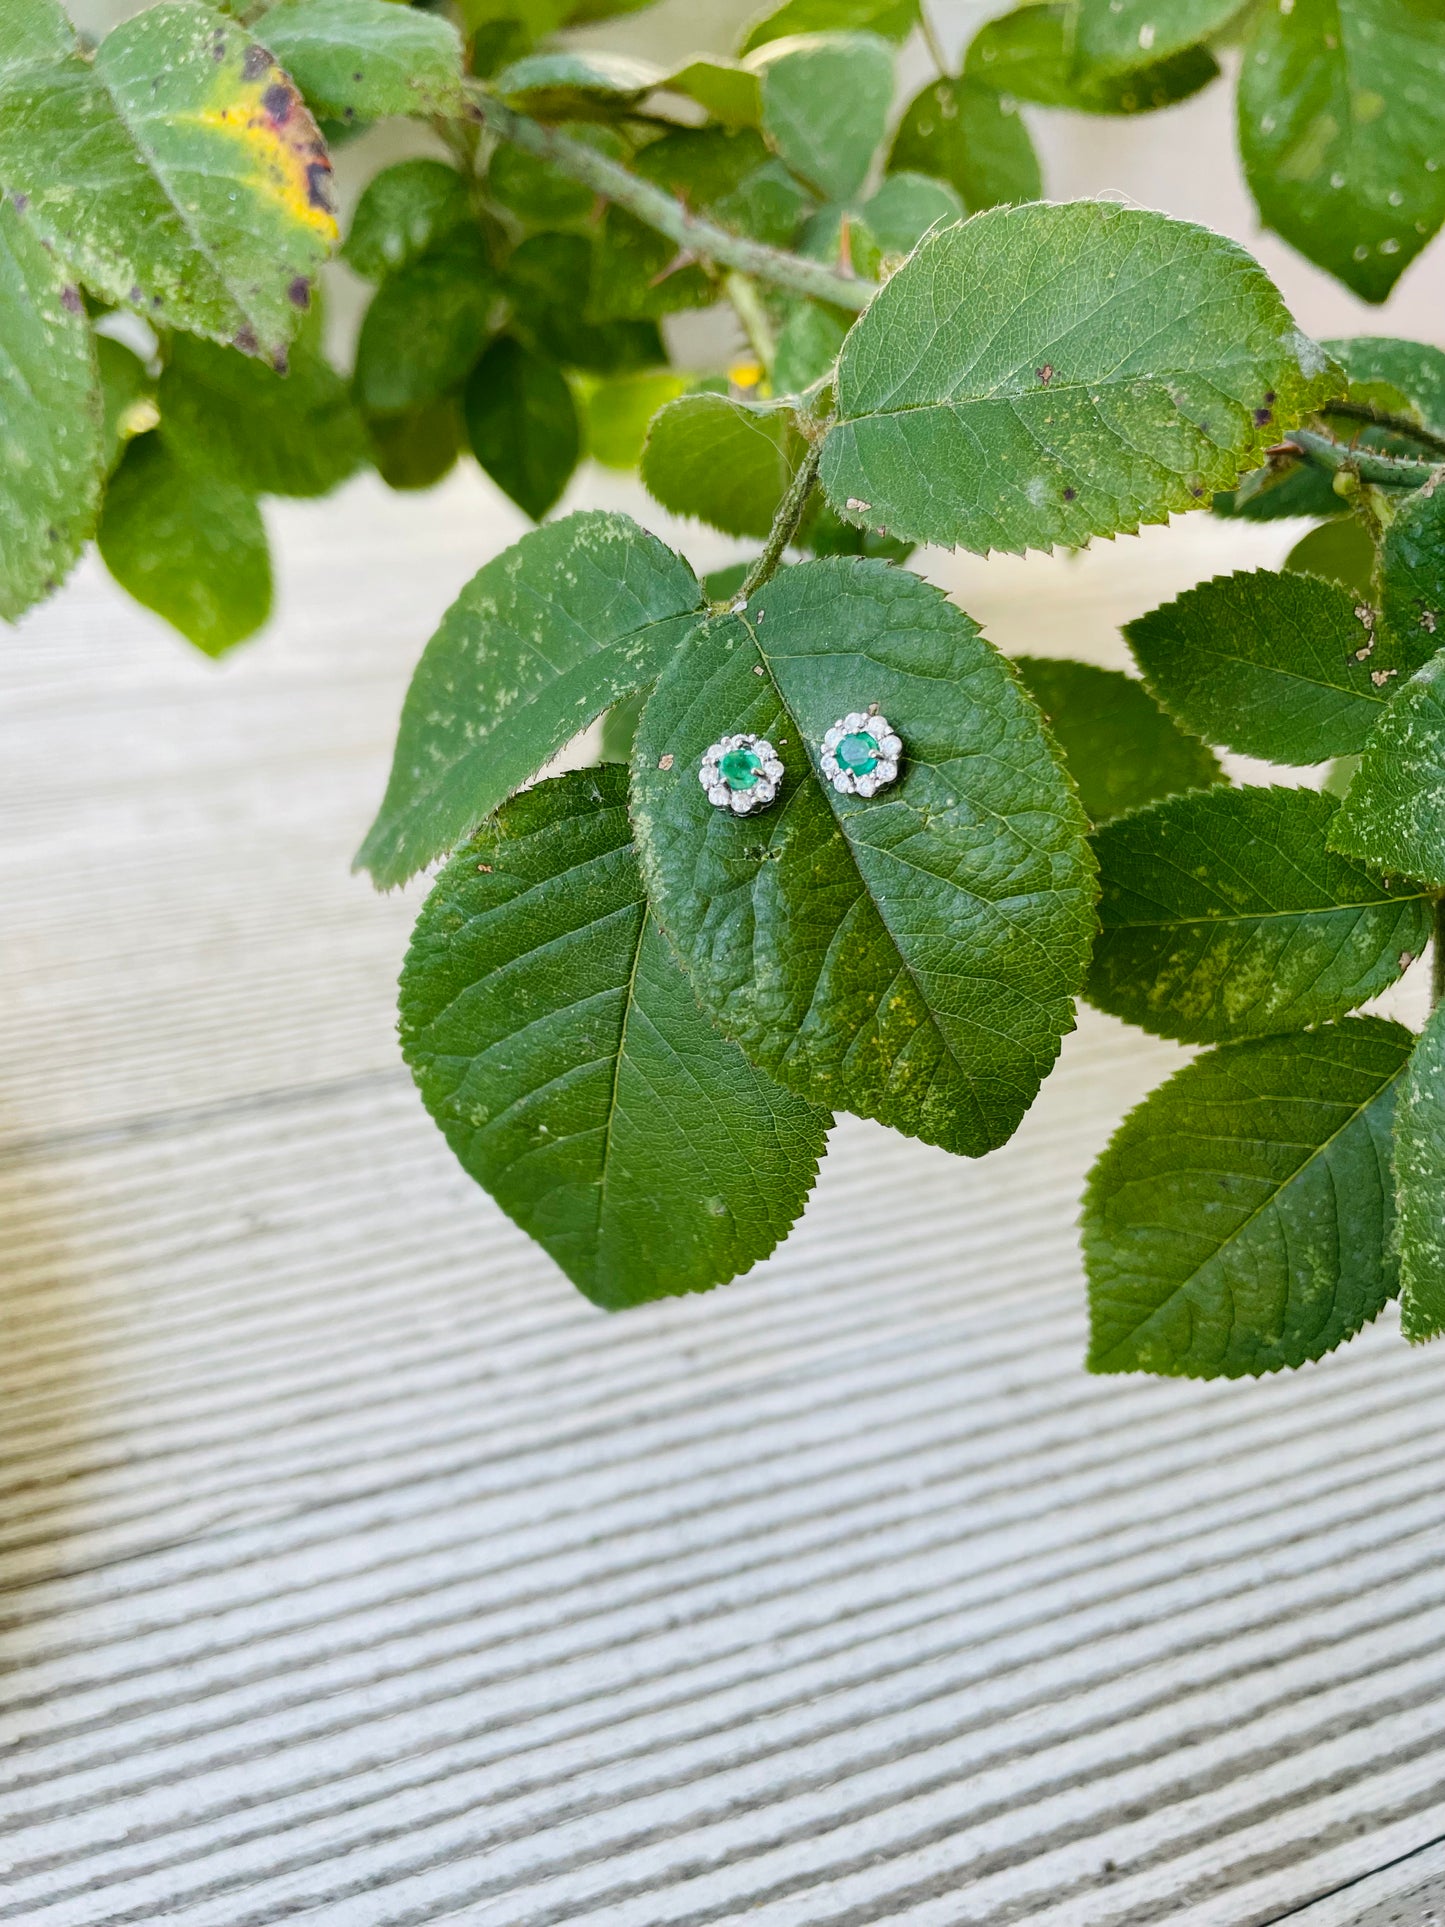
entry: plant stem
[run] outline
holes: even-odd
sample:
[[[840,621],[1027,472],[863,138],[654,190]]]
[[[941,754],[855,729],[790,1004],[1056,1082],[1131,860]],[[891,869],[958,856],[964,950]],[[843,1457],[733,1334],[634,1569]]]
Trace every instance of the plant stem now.
[[[1342,399],[1330,403],[1320,411],[1323,416],[1353,420],[1383,429],[1402,438],[1410,440],[1440,456],[1445,458],[1445,437],[1406,418],[1375,407],[1371,404]]]
[[[1432,1004],[1437,1005],[1445,1000],[1445,897],[1436,899],[1434,910],[1433,952],[1432,965]]]
[[[778,508],[764,548],[738,591],[738,598],[743,604],[774,574],[788,545],[796,534],[816,480],[822,447],[821,438],[809,443],[804,458]]]
[[[754,281],[749,276],[735,270],[727,275],[724,283],[725,291],[752,348],[767,377],[771,380],[776,354],[776,344],[769,318]]]
[[[1332,471],[1344,470],[1356,474],[1361,481],[1387,487],[1412,488],[1423,486],[1439,472],[1440,464],[1423,458],[1393,457],[1374,451],[1354,448],[1330,436],[1313,430],[1299,428],[1291,431],[1282,447],[1294,449],[1313,465]]]
[[[473,116],[503,140],[551,163],[557,170],[626,209],[694,255],[753,276],[805,298],[821,300],[857,313],[866,306],[877,286],[856,276],[837,273],[825,265],[732,233],[689,211],[680,201],[596,151],[546,125],[515,112],[494,95],[476,86],[468,89]]]
[[[950,78],[949,64],[944,50],[925,6],[920,5],[918,23],[921,35],[929,54],[935,65],[940,79]]]

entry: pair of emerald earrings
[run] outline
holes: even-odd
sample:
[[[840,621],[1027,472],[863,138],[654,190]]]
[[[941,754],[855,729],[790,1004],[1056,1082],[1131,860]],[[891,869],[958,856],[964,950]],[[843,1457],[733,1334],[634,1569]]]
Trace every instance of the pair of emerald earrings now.
[[[869,711],[852,712],[842,717],[823,735],[819,760],[822,775],[838,793],[869,798],[897,779],[903,743],[874,705]],[[767,807],[775,800],[785,771],[772,742],[753,734],[741,733],[722,737],[708,748],[699,767],[699,781],[713,806],[741,815]]]

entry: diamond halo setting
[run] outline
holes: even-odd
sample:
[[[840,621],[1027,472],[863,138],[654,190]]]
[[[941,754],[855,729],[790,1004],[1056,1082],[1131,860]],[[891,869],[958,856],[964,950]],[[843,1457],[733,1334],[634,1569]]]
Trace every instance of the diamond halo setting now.
[[[838,720],[823,736],[820,763],[823,777],[837,792],[869,798],[897,779],[903,744],[886,718],[874,711],[851,712]]]
[[[748,733],[725,735],[707,749],[698,772],[700,782],[712,806],[741,816],[773,803],[784,774],[783,765],[771,741]]]

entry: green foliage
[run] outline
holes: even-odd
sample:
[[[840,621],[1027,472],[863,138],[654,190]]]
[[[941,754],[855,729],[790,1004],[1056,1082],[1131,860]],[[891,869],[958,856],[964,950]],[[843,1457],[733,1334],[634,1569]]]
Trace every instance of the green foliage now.
[[[1445,59],[1445,18],[1435,0],[1296,0],[1289,10],[1262,6],[1251,15],[1239,90],[1240,147],[1249,182],[1265,222],[1366,300],[1384,301],[1400,275],[1445,220],[1445,102],[1439,79]]]
[[[875,34],[858,32],[790,36],[767,44],[754,61],[762,77],[762,124],[765,134],[791,171],[827,199],[847,202],[863,184],[873,154],[883,138],[894,85],[892,56],[888,44]]]
[[[1242,36],[1240,143],[1262,218],[1347,285],[1378,299],[1445,215],[1439,1],[1034,0],[980,28],[955,71],[899,92],[898,42],[934,39],[914,0],[784,0],[744,29],[741,51],[656,66],[587,44],[586,28],[636,0],[281,0],[269,9],[160,0],[94,44],[79,42],[57,0],[0,0],[0,614],[14,618],[61,579],[92,532],[116,580],[213,655],[257,630],[272,602],[263,498],[324,495],[369,463],[392,489],[424,489],[474,459],[530,517],[552,514],[582,455],[641,476],[666,509],[745,542],[750,556],[706,577],[623,515],[590,512],[545,524],[480,568],[429,642],[406,698],[387,795],[357,860],[387,887],[452,854],[421,914],[403,982],[403,1044],[426,1101],[465,1166],[599,1304],[709,1288],[764,1256],[801,1210],[835,1108],[977,1156],[1010,1136],[1054,1061],[1080,991],[1139,1026],[1212,1049],[1146,1101],[1097,1165],[1085,1215],[1097,1368],[1236,1375],[1317,1357],[1374,1315],[1401,1275],[1407,1336],[1445,1327],[1445,1043],[1346,1013],[1389,987],[1445,930],[1445,351],[1383,336],[1308,341],[1250,256],[1221,237],[1140,209],[1046,197],[1029,129],[1048,110],[1130,115],[1180,102],[1217,76],[1216,45]],[[921,539],[983,551],[1080,546],[1211,504],[1224,517],[1311,519],[1283,569],[1217,577],[1126,625],[1145,681],[1053,658],[1004,662],[963,612],[901,565]],[[435,153],[376,168],[358,140],[346,266],[371,285],[349,374],[326,358],[318,277],[337,242],[326,144],[388,115],[411,115]],[[826,780],[825,732],[873,704],[902,738],[896,776],[875,791]],[[752,813],[697,780],[712,744],[751,729],[776,747],[782,793]],[[1332,764],[1333,791],[1229,787],[1210,744],[1292,766]],[[600,744],[615,766],[546,781],[559,750],[574,764]]]
[[[1146,1099],[1125,1121],[1091,1175],[1084,1205],[1083,1234],[1091,1309],[1090,1367],[1097,1371],[1143,1371],[1172,1376],[1255,1376],[1320,1357],[1376,1316],[1398,1287],[1389,1140],[1396,1092],[1414,1040],[1400,1025],[1355,1017],[1317,1031],[1223,1046],[1198,1058]]]
[[[746,1270],[785,1236],[811,1189],[829,1118],[768,1080],[709,1025],[649,911],[631,842],[625,769],[608,766],[547,781],[509,804],[443,869],[421,914],[401,978],[402,1048],[426,1103],[464,1167],[599,1306],[614,1309],[671,1294],[704,1290]]]
[[[580,425],[570,387],[558,368],[506,335],[494,342],[472,371],[463,399],[468,441],[481,466],[514,502],[537,521],[557,502],[577,462],[581,445]]]
[[[129,447],[108,490],[98,540],[101,555],[113,576],[135,599],[164,618],[207,655],[218,656],[256,631],[269,617],[273,592],[266,533],[255,497],[210,468],[190,462],[178,453],[164,433],[139,436]]]
[[[1445,1333],[1445,1001],[1436,1006],[1414,1051],[1400,1091],[1396,1115],[1395,1140],[1401,1255],[1401,1324],[1405,1337],[1416,1343]]]
[[[765,537],[782,498],[802,458],[804,446],[790,409],[781,404],[748,404],[711,392],[679,397],[659,410],[651,423],[641,465],[642,480],[660,504],[679,515],[693,516],[731,535]]]
[[[1431,933],[1431,902],[1421,890],[1390,889],[1363,867],[1329,852],[1325,839],[1338,799],[1299,788],[1218,788],[1157,803],[1106,825],[1093,840],[1100,869],[1100,932],[1086,985],[1090,1002],[1157,1034],[1199,1043],[1299,1029],[1342,1016],[1387,988],[1424,949]]]
[[[370,414],[389,415],[414,409],[462,386],[489,338],[500,292],[478,237],[460,230],[382,282],[365,313],[358,344],[354,385],[358,404]]]
[[[383,888],[402,882],[453,846],[600,712],[650,681],[700,617],[701,591],[686,564],[623,515],[578,513],[531,533],[476,574],[446,615],[422,656],[403,709],[394,764],[382,808],[356,859]]]
[[[1074,58],[1077,7],[1065,2],[1050,4],[1031,3],[986,24],[969,45],[964,73],[1008,98],[1089,113],[1130,114],[1160,109],[1193,95],[1217,76],[1218,66],[1205,46],[1193,46],[1148,66],[1132,66],[1124,73],[1081,69]]]
[[[851,331],[837,369],[838,419],[824,450],[821,479],[836,511],[913,539],[1019,552],[1126,531],[1194,505],[1250,467],[1260,451],[1336,386],[1323,353],[1296,330],[1272,285],[1239,248],[1204,230],[1110,203],[996,209],[931,237],[889,281]],[[1170,319],[1161,320],[1157,289],[1170,287]]]
[[[251,493],[309,497],[324,495],[348,478],[366,459],[365,435],[347,386],[321,353],[319,325],[312,325],[293,343],[285,378],[259,362],[197,338],[177,337],[157,391],[157,402],[170,444],[193,462]]]
[[[1125,634],[1148,686],[1165,708],[1208,742],[1285,765],[1308,766],[1360,750],[1388,704],[1389,685],[1376,679],[1389,664],[1387,647],[1377,641],[1373,613],[1356,605],[1344,589],[1309,576],[1256,571],[1215,578],[1125,626]]]
[[[948,182],[969,212],[1007,203],[1040,199],[1043,191],[1039,165],[1028,130],[1014,102],[975,78],[944,77],[926,86],[906,107],[893,140],[888,162],[890,170],[909,170]]]
[[[1368,739],[1330,836],[1331,847],[1392,874],[1420,880],[1445,891],[1445,653],[1444,649],[1401,687]]]
[[[704,1006],[761,1067],[815,1103],[865,1114],[953,1150],[977,1156],[1009,1137],[1055,1058],[1088,952],[1094,888],[1083,814],[1032,707],[1006,666],[962,613],[918,578],[875,562],[831,558],[783,570],[736,615],[711,620],[666,664],[644,712],[634,756],[634,805],[647,890]],[[821,737],[841,714],[875,701],[906,744],[899,782],[874,799],[838,795],[818,771]],[[786,769],[780,808],[748,819],[713,809],[696,778],[720,722],[772,741]]]
[[[118,27],[87,60],[57,0],[0,0],[0,181],[26,200],[27,218],[85,285],[102,299],[141,306],[149,316],[273,358],[282,357],[316,273],[335,236],[328,158],[314,122],[290,80],[246,31],[191,0],[167,0]],[[76,148],[83,142],[84,167],[74,167]]]
[[[1045,717],[1076,784],[1086,812],[1096,825],[1161,798],[1223,781],[1223,774],[1215,755],[1162,711],[1141,683],[1121,673],[1061,658],[1015,657],[1014,666]]]
[[[373,177],[360,197],[342,253],[349,265],[363,277],[376,283],[412,264],[436,244],[469,222],[471,208],[465,180],[454,168],[434,159],[418,158],[393,164]]]
[[[95,525],[107,452],[95,349],[78,290],[11,200],[0,198],[0,501],[0,617],[10,621],[63,580]]]
[[[263,15],[258,30],[267,47],[295,81],[314,113],[339,121],[370,120],[392,115],[454,114],[461,109],[462,48],[456,31],[447,20],[384,0],[281,0]]]
[[[1312,575],[1337,584],[1345,590],[1354,604],[1369,603],[1373,590],[1376,549],[1370,534],[1359,519],[1347,516],[1323,524],[1308,533],[1292,548],[1283,565],[1285,572]]]

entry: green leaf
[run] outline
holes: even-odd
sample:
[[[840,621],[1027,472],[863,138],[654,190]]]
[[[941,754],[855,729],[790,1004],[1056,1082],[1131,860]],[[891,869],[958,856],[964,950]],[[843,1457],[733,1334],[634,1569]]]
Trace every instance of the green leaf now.
[[[1353,1018],[1319,1031],[1222,1046],[1198,1058],[1149,1096],[1125,1121],[1091,1173],[1084,1203],[1083,1238],[1091,1308],[1090,1370],[1207,1378],[1256,1376],[1323,1356],[1377,1316],[1397,1288],[1389,1137],[1396,1089],[1414,1039],[1403,1027],[1371,1018]]]
[[[1445,640],[1445,490],[1438,475],[1402,503],[1386,529],[1379,556],[1382,619],[1403,667],[1419,668]]]
[[[917,540],[1017,552],[1127,531],[1195,505],[1257,462],[1260,451],[1338,385],[1323,352],[1294,327],[1273,285],[1244,251],[1217,234],[1152,213],[1104,202],[994,209],[929,238],[887,282],[849,333],[837,370],[838,418],[823,448],[822,483],[838,512]]]
[[[87,60],[57,0],[0,0],[0,182],[27,198],[29,219],[81,279],[104,299],[143,308],[148,317],[275,358],[283,355],[320,264],[336,240],[328,159],[318,131],[292,82],[242,27],[189,0],[166,0],[116,28]]]
[[[489,339],[499,290],[478,236],[460,231],[382,283],[365,313],[358,342],[354,386],[359,405],[371,415],[408,412],[461,386]]]
[[[106,463],[102,404],[94,346],[80,293],[11,200],[0,197],[0,616],[9,622],[56,587],[69,571],[95,524]]]
[[[677,397],[687,385],[687,378],[666,369],[620,376],[596,383],[586,395],[584,414],[584,441],[587,454],[605,466],[625,470],[636,469],[640,462],[649,423],[660,408]]]
[[[624,515],[577,513],[530,533],[472,577],[422,654],[403,708],[393,769],[382,807],[355,860],[384,888],[399,884],[458,842],[605,708],[648,683],[701,615],[702,592],[686,563]]]
[[[967,49],[964,77],[982,82],[1006,98],[1100,114],[1132,114],[1162,109],[1199,91],[1217,76],[1219,69],[1212,55],[1202,45],[1190,48],[1153,65],[1118,74],[1079,71],[1074,61],[1075,7],[1063,4],[1029,4],[984,25]]]
[[[1151,692],[1178,720],[1207,741],[1283,765],[1308,766],[1358,751],[1384,712],[1390,689],[1374,679],[1389,651],[1342,588],[1307,575],[1254,571],[1213,578],[1125,626],[1124,632]]]
[[[1074,55],[1077,68],[1111,75],[1151,66],[1193,48],[1221,30],[1240,9],[1240,0],[1079,0],[1075,10]]]
[[[643,451],[640,475],[656,501],[676,514],[694,517],[730,534],[762,537],[768,533],[773,517],[803,455],[804,444],[787,405],[744,403],[719,394],[695,393],[668,403],[653,417]]]
[[[462,107],[462,45],[456,30],[447,20],[384,0],[281,0],[258,22],[257,33],[298,85],[312,110],[339,121],[372,120],[395,115],[455,115]]]
[[[783,0],[783,4],[759,16],[746,30],[739,50],[743,55],[784,37],[834,31],[866,30],[894,42],[904,42],[918,22],[918,0]]]
[[[1193,1043],[1296,1030],[1341,1016],[1388,988],[1426,947],[1431,931],[1431,901],[1422,891],[1390,890],[1366,869],[1327,850],[1325,837],[1339,800],[1305,788],[1217,788],[1159,802],[1107,825],[1093,840],[1100,868],[1100,932],[1085,991],[1092,1003],[1153,1033]]]
[[[1399,1223],[1401,1331],[1413,1343],[1445,1334],[1445,1002],[1437,1003],[1414,1050],[1401,1090],[1396,1114],[1394,1142]]]
[[[950,182],[969,213],[996,205],[1037,200],[1043,195],[1041,173],[1030,135],[1015,102],[978,80],[960,76],[932,81],[908,105],[898,126],[888,160],[889,170],[912,170]]]
[[[365,279],[378,282],[406,267],[472,219],[467,184],[454,168],[434,159],[418,158],[398,163],[381,171],[368,183],[357,206],[342,253],[349,266]],[[519,151],[502,148],[498,153]]]
[[[400,491],[424,490],[435,485],[452,469],[463,445],[464,428],[458,399],[450,395],[399,414],[370,417],[365,421],[372,459],[387,486]]]
[[[1322,518],[1349,514],[1349,503],[1334,491],[1329,472],[1302,461],[1282,466],[1271,465],[1251,472],[1236,490],[1215,492],[1211,505],[1215,515],[1257,521],[1304,517]]]
[[[1374,542],[1362,521],[1353,515],[1325,523],[1309,532],[1291,550],[1283,566],[1285,573],[1309,574],[1339,584],[1356,603],[1368,603],[1372,595],[1376,552]]]
[[[833,369],[846,334],[846,327],[833,311],[814,302],[800,302],[792,309],[777,336],[773,381],[775,392],[780,395],[798,395]]]
[[[581,453],[581,430],[570,386],[556,364],[538,357],[508,335],[495,341],[472,372],[463,398],[468,440],[480,465],[514,502],[538,521],[560,498]]]
[[[104,471],[107,476],[114,471],[130,439],[155,427],[159,418],[155,400],[156,383],[143,361],[117,339],[97,334],[94,342],[100,379],[103,410]]]
[[[964,209],[956,192],[944,182],[911,172],[895,172],[888,175],[876,193],[862,206],[862,218],[886,255],[906,255],[931,229],[952,224],[961,218]]]
[[[633,172],[682,199],[693,209],[710,209],[738,190],[747,178],[770,158],[764,139],[752,128],[706,127],[676,129],[641,149],[633,163]]]
[[[790,245],[812,201],[780,160],[769,160],[750,174],[735,191],[718,202],[712,210],[715,218],[728,228],[779,247]]]
[[[717,293],[705,269],[680,256],[675,244],[621,207],[608,206],[600,230],[586,317],[593,321],[657,319],[666,314],[711,304]]]
[[[1330,835],[1331,847],[1391,874],[1415,878],[1445,890],[1445,653],[1444,649],[1402,686],[1368,740]]]
[[[167,621],[208,656],[217,657],[258,630],[271,614],[272,582],[266,533],[255,497],[222,476],[180,458],[161,431],[141,436],[130,445],[108,490],[98,537],[100,553],[112,575],[131,596]]]
[[[613,1309],[722,1284],[764,1257],[786,1234],[812,1188],[829,1118],[767,1080],[708,1024],[646,905],[627,818],[625,769],[609,765],[547,781],[514,800],[443,870],[419,918],[401,981],[401,1046],[427,1106],[463,1166],[596,1304]]]
[[[1093,877],[1083,814],[1028,697],[970,620],[930,584],[885,564],[849,558],[807,562],[782,570],[737,614],[712,619],[667,663],[645,708],[634,757],[634,810],[649,895],[709,1014],[766,1070],[814,1102],[854,1111],[955,1151],[978,1156],[1011,1136],[1055,1058],[1093,936]],[[873,798],[840,795],[822,780],[817,760],[824,732],[841,716],[874,703],[903,738],[900,780]],[[778,806],[745,818],[712,807],[697,780],[704,751],[725,731],[753,731],[773,743],[786,770]]]
[[[1043,712],[1077,786],[1085,810],[1096,825],[1161,798],[1224,781],[1223,772],[1211,751],[1183,730],[1161,710],[1140,682],[1121,673],[1074,661],[1051,658],[1014,657],[1014,667]]]
[[[762,126],[767,137],[789,169],[829,200],[848,201],[865,180],[874,153],[883,138],[894,85],[892,52],[887,42],[874,33],[801,34],[769,43],[753,60],[762,78]]]
[[[1445,63],[1445,14],[1433,0],[1296,0],[1289,12],[1272,5],[1252,14],[1238,90],[1239,145],[1248,181],[1265,224],[1368,301],[1380,302],[1445,220],[1445,94],[1439,82]]]
[[[493,84],[497,92],[527,112],[548,121],[629,105],[663,84],[666,75],[651,64],[622,54],[590,50],[548,52],[529,55],[513,63],[496,76]]]
[[[546,232],[530,236],[515,249],[507,264],[503,286],[512,303],[512,330],[545,358],[568,367],[605,374],[657,367],[667,356],[655,322],[644,320],[597,322],[584,320],[582,305],[593,276],[593,248],[582,235]]]
[[[702,54],[676,70],[661,84],[668,90],[694,100],[714,119],[730,127],[756,127],[762,118],[761,87],[757,74],[742,63]]]
[[[357,470],[367,459],[366,436],[344,380],[324,358],[318,317],[292,346],[288,375],[283,378],[263,364],[202,340],[177,336],[157,393],[158,404],[170,444],[197,464],[210,467],[248,493],[306,497],[326,495]]]
[[[1340,363],[1349,378],[1350,391],[1367,399],[1376,390],[1380,404],[1390,412],[1403,412],[1437,432],[1445,432],[1445,350],[1424,343],[1392,337],[1362,336],[1324,342],[1327,351]]]

